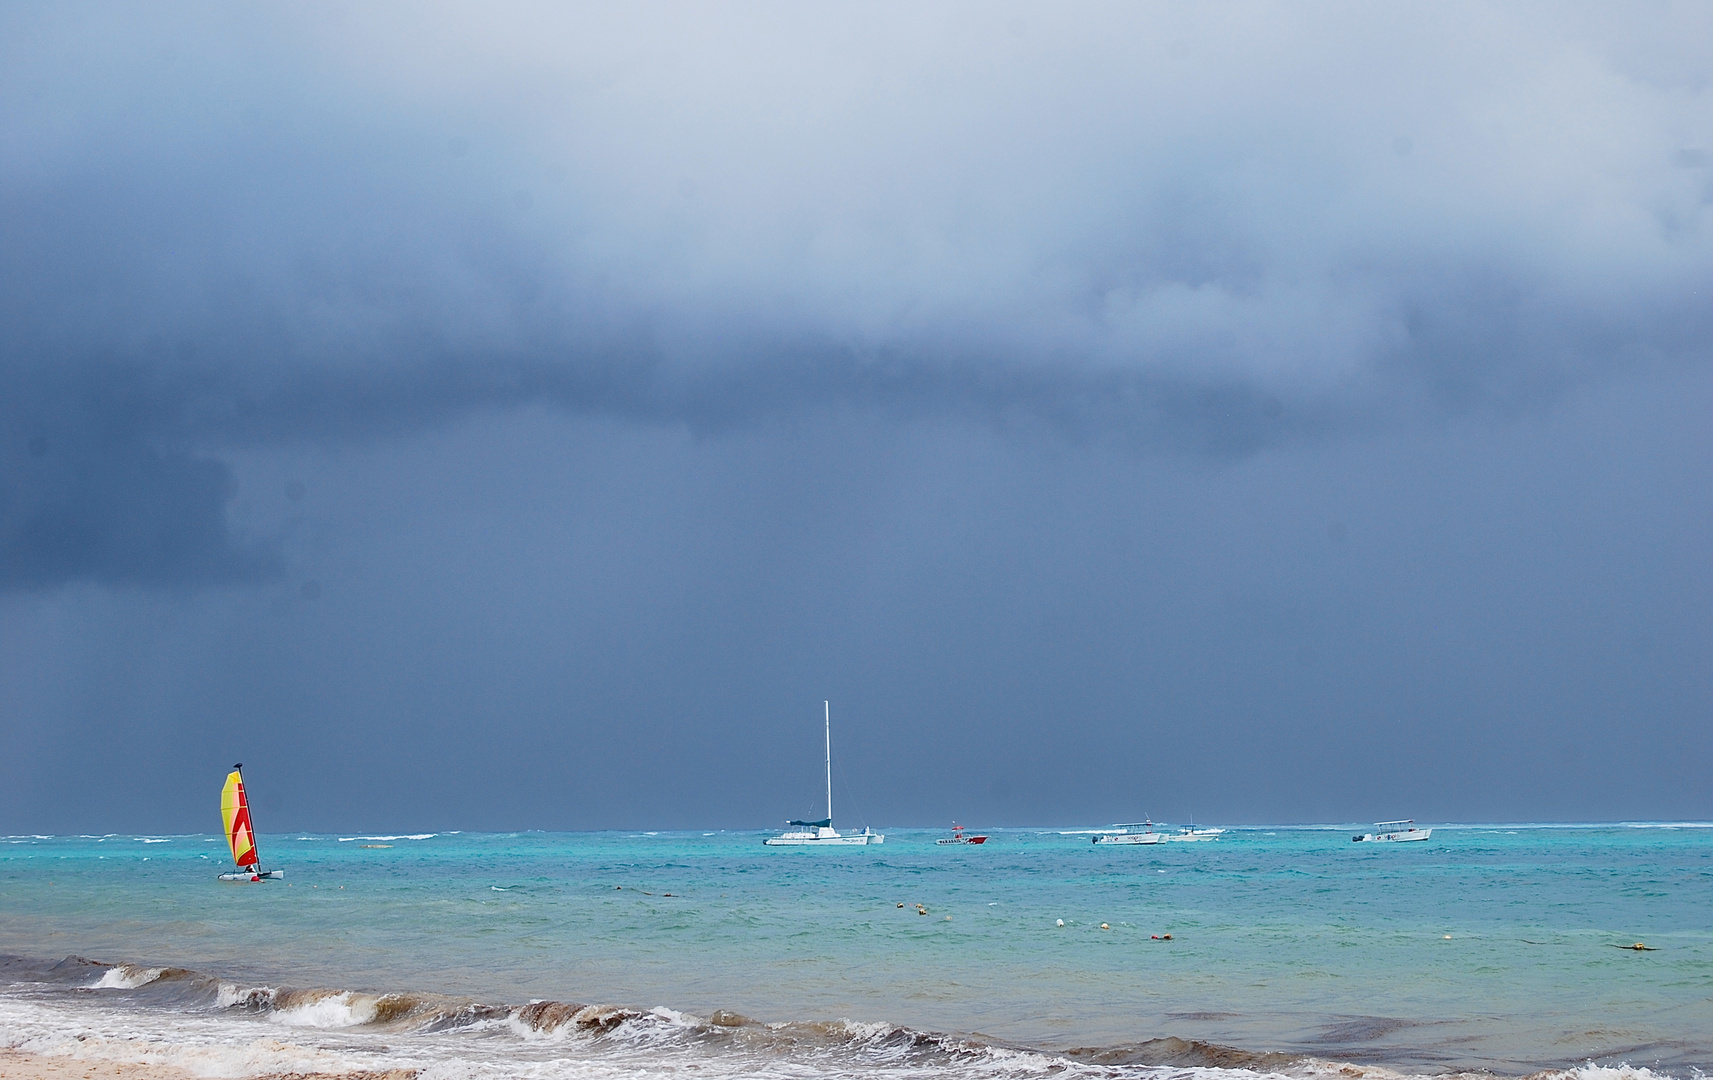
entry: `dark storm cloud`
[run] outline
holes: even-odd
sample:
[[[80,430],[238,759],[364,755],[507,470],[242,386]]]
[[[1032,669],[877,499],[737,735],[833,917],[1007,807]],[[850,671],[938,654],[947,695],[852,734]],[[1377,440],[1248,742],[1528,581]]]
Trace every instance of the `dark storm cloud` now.
[[[280,554],[227,520],[232,481],[221,455],[260,444],[380,439],[526,401],[710,433],[828,410],[957,417],[1007,430],[1225,457],[1356,428],[1429,422],[1450,412],[1527,409],[1571,384],[1636,365],[1705,358],[1712,262],[1706,9],[1668,9],[1641,29],[1598,10],[1090,7],[1063,15],[984,7],[505,9],[501,16],[401,7],[304,16],[259,11],[11,8],[4,17],[4,146],[0,150],[0,422],[0,587],[228,582],[278,572]]]

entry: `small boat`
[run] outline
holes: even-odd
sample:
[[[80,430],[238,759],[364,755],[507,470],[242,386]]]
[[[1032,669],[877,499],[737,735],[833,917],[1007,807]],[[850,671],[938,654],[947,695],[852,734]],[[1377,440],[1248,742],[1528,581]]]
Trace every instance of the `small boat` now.
[[[1154,825],[1150,820],[1140,823],[1115,824],[1111,828],[1092,837],[1091,842],[1095,844],[1116,844],[1125,845],[1156,844],[1164,842],[1168,839],[1167,834],[1156,832]],[[1143,830],[1139,832],[1130,831],[1137,829]]]
[[[875,833],[865,826],[861,833],[841,834],[832,827],[832,793],[830,755],[830,703],[824,701],[826,744],[826,780],[827,818],[812,821],[794,820],[787,822],[788,831],[764,840],[764,846],[838,846],[884,844],[884,834]]]
[[[1166,832],[1156,831],[1156,824],[1150,821],[1140,823],[1118,824],[1093,836],[1092,842],[1098,844],[1147,844],[1212,841],[1224,833],[1224,828],[1197,828],[1193,825],[1180,827],[1176,832]],[[1137,829],[1143,830],[1139,832],[1130,831]]]
[[[1432,828],[1420,829],[1415,827],[1412,820],[1375,822],[1375,832],[1353,836],[1353,842],[1396,842],[1425,841],[1431,836]]]
[[[936,839],[936,844],[941,845],[970,844],[984,844],[988,838],[985,834],[979,835],[966,835],[963,827],[953,822],[953,836]]]
[[[1227,830],[1220,828],[1196,828],[1193,824],[1181,827],[1177,833],[1168,837],[1169,841],[1175,842],[1196,841],[1214,841]]]
[[[261,866],[252,821],[239,763],[234,766],[226,781],[222,794],[221,808],[225,832],[236,868],[235,872],[221,873],[218,880],[238,882],[259,882],[269,879],[283,879],[284,869],[264,870]]]

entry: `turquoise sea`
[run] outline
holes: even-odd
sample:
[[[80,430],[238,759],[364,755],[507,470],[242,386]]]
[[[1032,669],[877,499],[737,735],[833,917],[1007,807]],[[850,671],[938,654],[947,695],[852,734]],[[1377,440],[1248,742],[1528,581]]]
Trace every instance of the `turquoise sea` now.
[[[831,850],[763,848],[764,832],[262,835],[263,863],[287,870],[284,882],[219,884],[227,853],[219,836],[3,837],[0,852],[0,1046],[95,1058],[145,1055],[214,1076],[402,1067],[427,1077],[764,1076],[1115,1076],[1623,1071],[1688,1078],[1713,1069],[1713,829],[1695,823],[1599,825],[1438,825],[1423,844],[1351,844],[1358,826],[1231,829],[1216,842],[1111,848],[1057,829],[995,830],[985,846],[936,847],[946,830],[888,830],[885,845]]]

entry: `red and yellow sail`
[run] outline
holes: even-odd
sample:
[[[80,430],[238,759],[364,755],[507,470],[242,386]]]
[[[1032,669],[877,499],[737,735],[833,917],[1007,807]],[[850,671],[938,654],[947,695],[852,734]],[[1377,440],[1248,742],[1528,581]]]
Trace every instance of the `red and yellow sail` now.
[[[235,770],[229,774],[222,793],[221,808],[226,834],[235,864],[240,867],[254,866],[258,861],[250,814],[241,774]]]

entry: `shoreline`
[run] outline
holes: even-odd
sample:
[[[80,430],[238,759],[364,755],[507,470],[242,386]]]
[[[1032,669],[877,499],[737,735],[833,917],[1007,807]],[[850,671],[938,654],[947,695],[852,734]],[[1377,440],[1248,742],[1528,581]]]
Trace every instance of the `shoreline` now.
[[[119,1061],[40,1053],[0,1047],[0,1080],[203,1080],[212,1074],[194,1072],[179,1066],[143,1060]],[[415,1080],[419,1070],[409,1069],[303,1073],[274,1072],[245,1077],[249,1080]]]
[[[79,996],[35,1002],[52,1009],[101,1000],[148,1010],[163,1009],[156,1032],[178,1031],[166,1016],[188,1007],[210,1019],[321,1014],[306,1024],[292,1022],[227,1043],[228,1049],[259,1048],[264,1055],[341,1050],[302,1037],[317,1034],[388,1038],[392,1050],[404,1050],[395,1040],[511,1024],[527,1043],[576,1037],[598,1041],[626,1026],[641,1025],[670,1040],[687,1040],[707,1049],[780,1054],[807,1047],[862,1052],[886,1044],[950,1061],[974,1054],[1021,1054],[1117,1071],[1208,1070],[1257,1076],[1318,1078],[1527,1080],[1572,1077],[1587,1068],[1635,1077],[1678,1077],[1659,1063],[1600,1055],[1557,1062],[1435,1060],[1410,1051],[1391,1056],[1378,1046],[1356,1054],[1304,1048],[1254,1050],[1228,1042],[1165,1034],[1105,1044],[1028,1044],[987,1035],[847,1019],[766,1021],[718,1008],[705,1017],[670,1009],[533,999],[526,1004],[485,1003],[453,994],[281,985],[249,986],[185,967],[149,967],[73,956],[39,966],[37,973]],[[173,1064],[177,1040],[62,1030],[64,1041],[45,1051],[0,1045],[0,1080],[413,1080],[428,1066],[419,1059],[380,1069],[295,1059],[296,1068],[267,1067],[259,1062]]]

